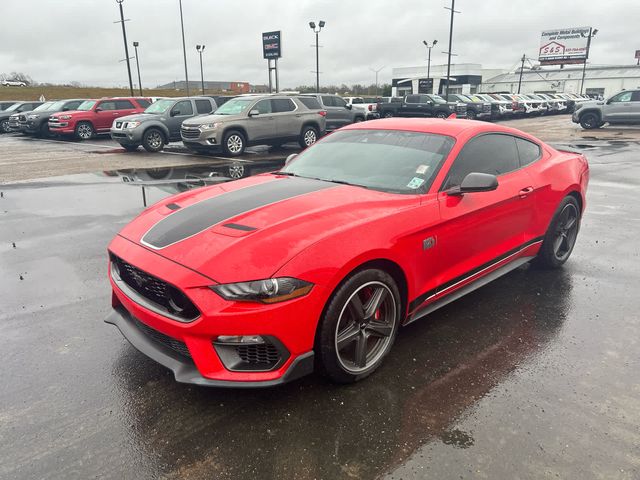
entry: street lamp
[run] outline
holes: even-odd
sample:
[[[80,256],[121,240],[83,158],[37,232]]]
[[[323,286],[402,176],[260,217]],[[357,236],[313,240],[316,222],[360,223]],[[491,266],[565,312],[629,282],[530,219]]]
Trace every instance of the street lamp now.
[[[317,93],[320,93],[319,80],[319,38],[319,33],[325,25],[325,21],[320,20],[316,28],[316,23],[312,21],[309,24],[310,28],[314,31],[316,39],[315,47],[316,51],[316,87]]]
[[[121,19],[120,22],[122,26],[123,39],[124,43],[125,51],[125,57],[127,65],[128,76],[131,96],[135,95],[134,94],[133,89],[133,85],[131,73],[130,61],[128,51],[128,47],[126,35],[125,21],[124,17],[123,8],[122,4],[124,0],[116,0],[119,6],[119,10]],[[117,21],[113,23],[118,23]]]
[[[201,83],[202,95],[206,94],[205,93],[205,90],[203,72],[203,65],[202,54],[205,48],[205,45],[196,45],[196,49],[199,54],[200,58],[201,76]]]
[[[454,19],[454,13],[461,13],[455,10],[455,0],[451,0],[451,7],[443,7],[446,9],[450,10],[451,14],[450,15],[449,43],[447,54],[448,55],[447,64],[447,73],[446,96],[447,100],[448,100],[450,81],[450,71],[451,65],[452,47],[453,29]]]
[[[381,70],[385,68],[385,66],[383,66],[378,69],[370,68],[369,69],[369,70],[375,73],[375,81],[376,97],[378,97],[378,75]]]
[[[430,79],[430,71],[431,53],[431,49],[436,45],[438,41],[434,39],[431,45],[431,47],[428,43],[428,42],[423,40],[423,44],[427,47],[428,51],[428,64],[427,79]]]
[[[137,69],[139,85],[139,90],[141,98],[143,94],[142,90],[141,79],[139,62],[138,51],[139,42],[135,41],[133,44],[135,50],[135,54]]]
[[[182,40],[183,46],[184,67],[185,71],[186,91],[187,97],[190,97],[189,90],[189,85],[187,65],[186,48],[184,29],[183,15],[182,4],[182,0],[179,0],[180,19],[181,23]]]
[[[589,57],[591,39],[597,34],[598,30],[590,27],[589,33],[587,38],[586,57],[584,62],[581,82],[580,91],[581,96],[583,92],[583,87],[585,79],[587,61]],[[580,34],[584,37],[582,33]]]

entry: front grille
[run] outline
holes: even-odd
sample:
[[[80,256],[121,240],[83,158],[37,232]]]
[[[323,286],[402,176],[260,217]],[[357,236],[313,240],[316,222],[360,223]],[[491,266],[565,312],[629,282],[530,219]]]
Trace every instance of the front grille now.
[[[265,344],[255,344],[239,345],[236,347],[238,355],[243,362],[253,365],[274,365],[278,363],[280,358],[280,354],[275,346],[266,342]]]
[[[484,106],[483,104],[483,109],[484,113],[491,113],[491,104],[485,104]]]
[[[182,127],[181,130],[181,134],[183,138],[192,139],[198,139],[200,136],[200,130],[198,129],[194,129]]]
[[[18,117],[19,121],[24,122],[26,121],[26,116],[22,115],[21,115]]]
[[[152,328],[135,318],[134,321],[139,330],[152,340],[166,347],[187,358],[191,358],[191,355],[185,343],[164,334]]]
[[[178,289],[172,285],[160,279],[141,270],[113,254],[110,254],[111,261],[115,266],[120,280],[126,284],[132,290],[145,299],[151,302],[165,312],[182,320],[187,321],[191,321],[195,319],[199,316],[199,311],[191,301]]]
[[[457,104],[456,107],[456,114],[466,115],[467,111],[467,106],[464,104]]]

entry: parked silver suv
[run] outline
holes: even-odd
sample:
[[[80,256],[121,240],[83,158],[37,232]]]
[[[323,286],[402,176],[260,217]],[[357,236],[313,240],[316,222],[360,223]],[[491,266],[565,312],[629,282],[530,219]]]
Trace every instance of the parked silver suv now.
[[[640,90],[635,90],[628,90],[617,93],[605,101],[597,100],[578,102],[576,101],[572,118],[573,123],[578,123],[585,129],[592,129],[602,127],[606,122],[612,125],[619,124],[630,124],[635,123],[640,124]]]
[[[191,150],[202,152],[207,151],[221,151],[225,154],[234,157],[242,154],[246,147],[256,145],[269,145],[277,147],[287,142],[298,141],[302,148],[312,145],[325,133],[325,120],[326,112],[316,99],[294,95],[270,94],[268,95],[243,95],[230,100],[220,107],[214,114],[186,120],[182,123],[181,134],[184,145]]]

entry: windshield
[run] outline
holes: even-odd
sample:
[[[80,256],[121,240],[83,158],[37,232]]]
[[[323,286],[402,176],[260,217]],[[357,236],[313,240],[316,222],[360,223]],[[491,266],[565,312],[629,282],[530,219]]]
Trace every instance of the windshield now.
[[[88,111],[92,109],[96,103],[96,101],[91,100],[87,100],[82,103],[78,106],[77,110],[84,111]]]
[[[470,96],[471,100],[475,102],[482,102],[487,99],[480,98],[479,96],[473,95],[475,96]]]
[[[463,101],[469,102],[473,102],[473,100],[469,97],[465,95],[461,94],[458,94],[458,97]]]
[[[64,105],[67,101],[65,100],[61,100],[63,101],[52,102],[50,103],[46,109],[46,110],[53,111],[59,111],[63,109]],[[39,107],[38,109],[35,110],[39,110]]]
[[[175,103],[175,100],[171,99],[163,99],[159,100],[147,107],[144,113],[159,114],[163,113]]]
[[[247,110],[251,104],[255,102],[256,98],[248,98],[238,98],[232,99],[228,101],[215,111],[215,115],[236,115],[241,113]]]
[[[3,111],[5,112],[9,112],[14,111],[19,108],[19,107],[23,105],[22,103],[15,103],[5,110]]]
[[[31,110],[34,111],[39,111],[48,110],[51,106],[53,102],[46,102]]]
[[[432,94],[428,94],[427,96],[436,103],[443,104],[443,103],[447,103],[446,100],[438,95]]]
[[[442,135],[412,132],[381,130],[347,130],[334,133],[312,147],[304,151],[291,163],[283,168],[282,172],[292,175],[340,183],[346,183],[382,191],[398,193],[410,193],[425,192],[429,187],[439,168],[454,144],[453,138]]]

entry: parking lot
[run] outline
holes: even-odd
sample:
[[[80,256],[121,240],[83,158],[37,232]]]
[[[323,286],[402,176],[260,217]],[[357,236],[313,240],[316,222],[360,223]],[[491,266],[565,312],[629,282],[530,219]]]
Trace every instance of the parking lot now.
[[[232,390],[199,388],[176,383],[171,373],[131,347],[114,328],[102,322],[110,310],[111,295],[106,273],[106,246],[113,236],[148,204],[179,191],[217,181],[229,175],[229,167],[243,166],[246,175],[278,168],[294,147],[275,150],[254,149],[238,160],[190,154],[175,145],[162,153],[126,152],[109,140],[100,138],[86,143],[51,140],[33,140],[14,135],[0,136],[0,219],[0,300],[0,340],[4,387],[0,393],[0,478],[324,478],[533,478],[636,479],[640,477],[640,370],[639,347],[640,217],[638,213],[640,129],[608,128],[584,132],[565,116],[516,120],[506,122],[546,141],[583,151],[590,161],[591,179],[581,233],[570,261],[559,271],[538,270],[527,265],[401,330],[394,348],[382,368],[367,380],[348,386],[336,386],[314,375],[276,389]]]

